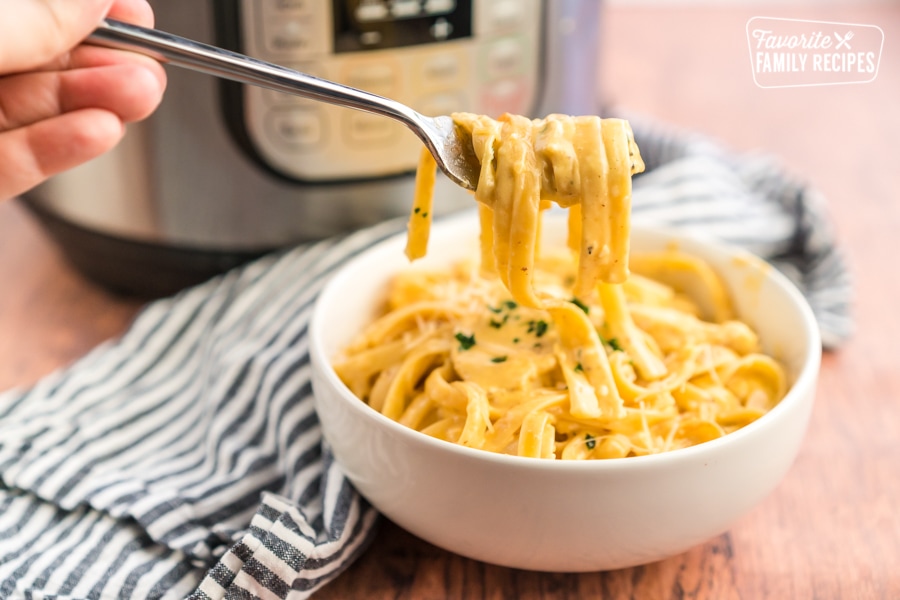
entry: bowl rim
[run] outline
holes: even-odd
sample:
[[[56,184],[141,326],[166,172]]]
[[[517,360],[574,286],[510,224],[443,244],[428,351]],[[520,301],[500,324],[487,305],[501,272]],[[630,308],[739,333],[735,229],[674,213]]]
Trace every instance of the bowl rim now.
[[[484,461],[508,468],[549,469],[556,473],[589,471],[614,472],[624,469],[637,470],[650,469],[691,460],[705,454],[714,453],[720,448],[738,444],[745,438],[753,435],[804,400],[804,396],[814,390],[821,360],[821,340],[817,322],[806,299],[793,283],[775,267],[765,269],[764,277],[771,280],[799,310],[811,350],[805,354],[796,376],[783,399],[772,409],[750,424],[716,439],[692,446],[643,456],[577,461],[552,460],[504,454],[464,446],[429,436],[385,416],[354,395],[337,375],[324,348],[323,335],[329,298],[353,272],[359,263],[367,261],[371,255],[385,251],[394,245],[400,253],[407,234],[403,230],[378,242],[341,265],[324,285],[314,305],[309,328],[309,350],[313,371],[318,370],[325,380],[351,409],[362,417],[413,444],[421,444],[436,451],[448,452],[462,460]],[[746,250],[714,238],[663,226],[634,223],[631,230],[644,234],[663,237],[673,241],[699,245],[715,253],[725,253],[728,257],[751,256],[771,266],[767,261]],[[462,214],[435,220],[431,234],[457,226],[459,222],[472,219],[474,213],[466,211]],[[314,385],[313,393],[317,403],[321,400]]]

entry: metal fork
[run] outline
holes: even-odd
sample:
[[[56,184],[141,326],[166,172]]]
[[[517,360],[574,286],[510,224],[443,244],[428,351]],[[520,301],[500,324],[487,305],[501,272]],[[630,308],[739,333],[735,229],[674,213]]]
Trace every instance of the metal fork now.
[[[316,77],[210,45],[198,42],[157,30],[106,19],[85,41],[90,44],[138,52],[160,61],[215,76],[384,116],[401,122],[415,134],[431,152],[440,168],[452,181],[469,190],[475,190],[481,166],[474,153],[470,136],[460,129],[449,116],[428,117],[399,102],[354,88]]]

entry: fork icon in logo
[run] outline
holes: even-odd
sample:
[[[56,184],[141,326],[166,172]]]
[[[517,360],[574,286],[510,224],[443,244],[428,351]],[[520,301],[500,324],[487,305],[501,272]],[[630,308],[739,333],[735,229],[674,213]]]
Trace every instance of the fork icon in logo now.
[[[854,35],[852,31],[848,31],[843,38],[835,31],[834,36],[838,42],[834,49],[836,50],[841,49],[844,45],[848,50],[852,49],[848,41],[853,38]]]

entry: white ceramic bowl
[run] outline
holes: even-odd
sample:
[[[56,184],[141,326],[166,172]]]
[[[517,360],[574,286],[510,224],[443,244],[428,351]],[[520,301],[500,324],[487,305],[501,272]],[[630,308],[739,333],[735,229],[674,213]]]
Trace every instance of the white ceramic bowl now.
[[[474,559],[522,569],[571,572],[615,569],[656,561],[684,551],[719,534],[771,492],[792,464],[804,434],[812,406],[821,353],[817,327],[808,305],[795,287],[775,270],[742,251],[666,231],[635,228],[632,239],[632,250],[659,250],[674,242],[682,249],[706,259],[722,275],[733,296],[739,316],[757,329],[766,351],[785,363],[793,386],[781,403],[759,420],[720,439],[689,448],[651,456],[584,462],[549,461],[494,454],[433,439],[382,416],[350,393],[329,365],[338,352],[372,320],[391,276],[409,265],[403,253],[405,234],[389,239],[356,258],[333,277],[319,298],[311,324],[310,339],[314,392],[323,432],[341,466],[358,490],[381,512],[406,530],[442,548]],[[472,212],[436,224],[424,265],[439,265],[475,255],[478,225]],[[549,243],[562,243],[564,219],[550,217],[544,224]]]

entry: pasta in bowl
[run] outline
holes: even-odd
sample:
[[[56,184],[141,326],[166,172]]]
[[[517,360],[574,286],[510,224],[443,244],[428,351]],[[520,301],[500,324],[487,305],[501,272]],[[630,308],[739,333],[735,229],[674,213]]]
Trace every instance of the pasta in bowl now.
[[[442,401],[477,405],[482,401],[467,389],[466,381],[515,381],[510,389],[522,389],[523,377],[541,390],[524,401],[543,405],[528,422],[518,414],[503,421],[517,400],[506,397],[507,407],[482,404],[482,422],[466,431],[466,417],[442,421],[434,407],[407,414],[407,420],[433,429],[424,433],[400,422],[412,404],[385,409],[392,396],[379,389],[382,405],[373,407],[361,400],[377,386],[377,375],[354,383],[345,350],[364,345],[358,336],[384,315],[385,305],[400,306],[421,291],[407,272],[451,273],[443,285],[453,286],[455,266],[473,260],[478,236],[478,216],[468,213],[436,224],[426,258],[411,268],[403,255],[404,235],[388,240],[349,263],[332,279],[317,302],[310,335],[314,390],[324,436],[352,483],[386,516],[426,541],[471,558],[513,567],[549,571],[590,571],[644,564],[679,553],[724,531],[773,489],[795,458],[811,409],[820,354],[818,331],[808,306],[793,286],[762,261],[736,250],[669,231],[635,228],[632,233],[632,270],[650,275],[657,267],[651,258],[677,249],[678,256],[699,258],[719,277],[721,289],[704,284],[702,274],[682,278],[683,291],[703,294],[690,300],[648,283],[627,291],[627,300],[658,294],[643,313],[630,311],[644,331],[654,322],[652,312],[680,304],[687,313],[731,310],[745,323],[704,332],[732,347],[728,379],[735,378],[737,405],[714,400],[717,412],[699,408],[689,418],[665,419],[704,395],[682,379],[657,385],[657,394],[646,394],[651,381],[638,372],[647,367],[629,351],[628,331],[597,328],[623,403],[618,430],[600,426],[604,415],[572,415],[567,390],[577,388],[591,357],[566,356],[557,340],[568,334],[561,318],[543,326],[539,310],[518,305],[491,287],[476,294],[479,310],[441,339],[440,325],[426,325],[422,315],[410,317],[431,339],[406,339],[433,369],[409,372],[408,385],[424,390],[431,372],[441,374],[442,362],[432,357],[444,353],[451,364],[431,386],[453,388]],[[535,273],[535,287],[552,290],[574,308],[565,314],[575,319],[608,317],[613,302],[580,307],[566,286],[567,270],[552,263]],[[541,249],[565,248],[566,219],[550,213],[543,222]],[[726,358],[705,349],[691,358],[674,337],[670,354],[706,367],[707,380],[724,375],[714,367]],[[757,373],[748,384],[739,370]],[[532,346],[524,353],[515,347],[527,341]]]

